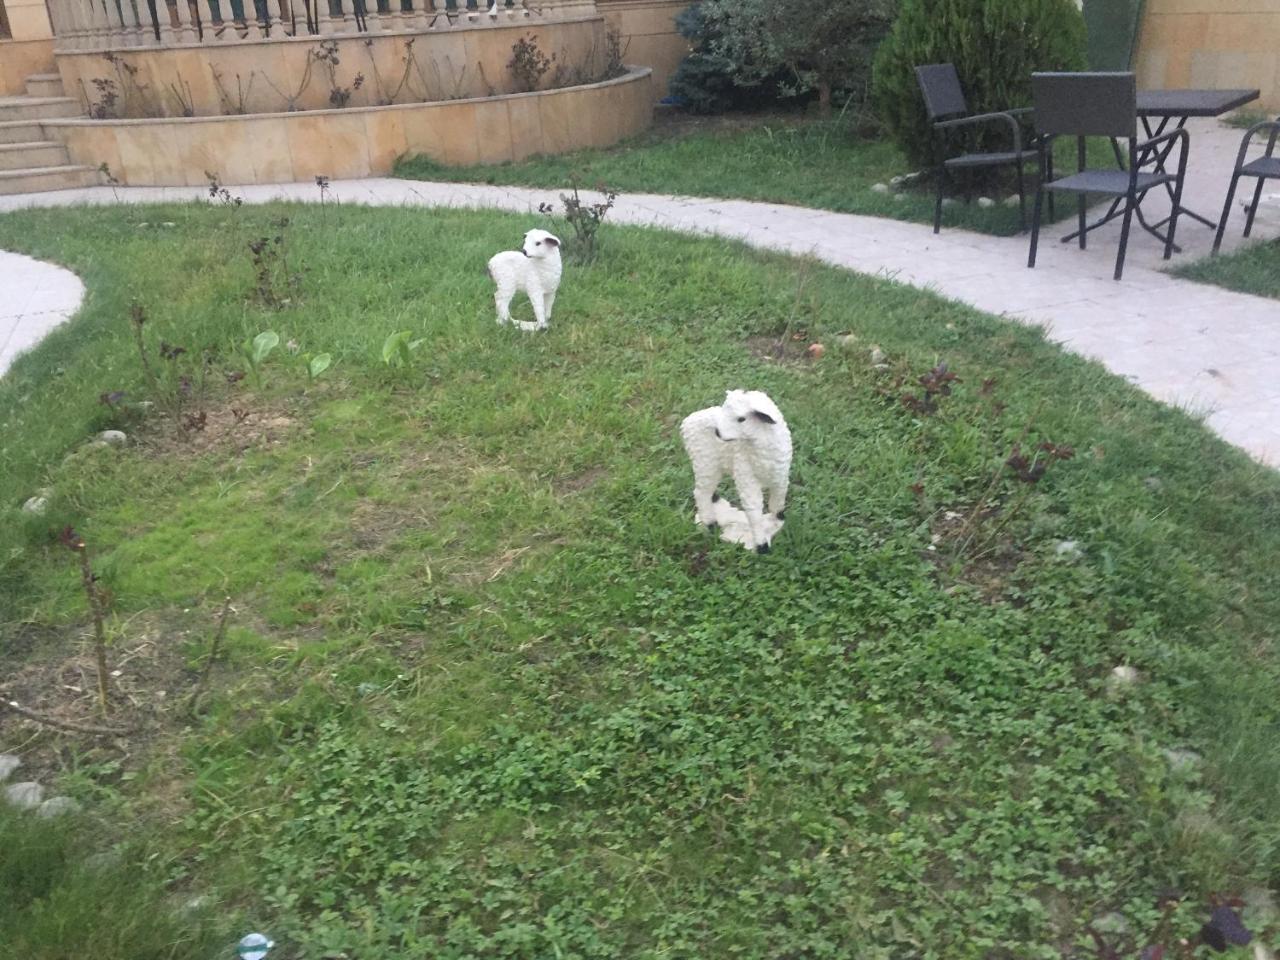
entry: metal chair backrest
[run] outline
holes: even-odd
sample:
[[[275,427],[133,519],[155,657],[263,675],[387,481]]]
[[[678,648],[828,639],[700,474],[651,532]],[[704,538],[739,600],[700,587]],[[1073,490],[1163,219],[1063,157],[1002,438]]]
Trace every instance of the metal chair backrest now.
[[[920,66],[914,68],[923,97],[930,122],[943,118],[960,115],[967,115],[969,111],[954,64],[946,63]]]
[[[1032,85],[1035,122],[1038,133],[1048,136],[1097,136],[1133,139],[1137,136],[1136,83],[1135,74],[1131,72],[1099,72],[1095,73],[1032,73]]]

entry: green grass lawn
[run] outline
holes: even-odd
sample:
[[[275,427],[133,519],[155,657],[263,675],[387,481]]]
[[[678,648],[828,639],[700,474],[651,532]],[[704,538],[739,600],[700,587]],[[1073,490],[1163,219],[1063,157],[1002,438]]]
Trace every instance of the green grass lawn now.
[[[1229,254],[1203,259],[1173,272],[1179,276],[1200,282],[1213,284],[1244,293],[1280,299],[1280,240],[1255,242]],[[1242,228],[1237,222],[1236,229]]]
[[[38,712],[94,723],[88,620],[75,559],[51,534],[69,523],[84,537],[108,602],[116,722],[136,729],[120,741],[32,728],[0,712],[0,743],[23,754],[27,772],[81,800],[87,819],[34,835],[24,819],[0,816],[0,943],[27,960],[209,957],[252,929],[274,937],[279,958],[1047,958],[1088,942],[1087,921],[1118,910],[1132,934],[1110,940],[1132,957],[1158,925],[1156,894],[1184,892],[1166,935],[1195,933],[1209,914],[1205,899],[1280,882],[1280,752],[1275,625],[1280,616],[1280,480],[1185,417],[1024,329],[917,290],[715,240],[606,227],[597,261],[568,267],[548,334],[497,328],[483,261],[538,221],[491,212],[191,206],[28,211],[0,216],[0,246],[68,265],[87,283],[85,309],[0,379],[0,691]],[[738,386],[766,389],[790,419],[796,452],[787,524],[765,557],[719,542],[692,524],[691,475],[675,430],[680,418]],[[284,235],[299,285],[269,284],[290,302],[277,310],[256,304],[248,241]],[[1046,441],[1075,449],[1034,484],[1021,483],[1003,461]],[[225,596],[233,607],[201,711],[188,711]],[[266,329],[282,338],[256,377],[243,377],[237,345]],[[383,340],[400,329],[424,340],[403,368],[382,363]],[[944,361],[961,380],[928,399],[917,378]],[[136,297],[154,383],[144,374],[128,318]],[[310,383],[300,358],[323,351],[334,366]],[[123,449],[85,442],[107,427],[131,434]],[[50,510],[34,518],[17,507],[44,486]],[[1108,680],[1117,664],[1139,671],[1135,685]],[[1169,763],[1164,750],[1196,750],[1202,761]],[[818,362],[803,357],[810,340],[828,347]]]
[[[521,163],[492,166],[446,167],[421,156],[402,159],[396,166],[395,175],[413,179],[539,187],[554,191],[567,187],[575,177],[586,188],[602,183],[622,193],[650,193],[766,201],[932,224],[934,199],[929,183],[895,195],[872,192],[872,186],[913,170],[898,149],[888,141],[859,134],[850,123],[800,120],[790,115],[667,121],[649,133],[609,149],[590,149],[553,157],[535,157]],[[1002,235],[1018,232],[1018,209],[1002,204],[1017,188],[1010,182],[994,193],[995,208],[962,201],[944,210],[943,225]],[[1113,164],[1111,152],[1102,142],[1090,145],[1090,162]],[[1056,161],[1064,171],[1074,163],[1073,145],[1061,144]],[[1035,165],[1027,166],[1028,218],[1034,196]]]

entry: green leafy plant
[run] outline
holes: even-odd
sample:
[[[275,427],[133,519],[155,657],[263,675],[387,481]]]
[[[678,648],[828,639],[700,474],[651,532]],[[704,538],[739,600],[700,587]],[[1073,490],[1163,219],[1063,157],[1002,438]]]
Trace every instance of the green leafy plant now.
[[[934,147],[914,69],[917,65],[949,62],[955,64],[972,113],[982,113],[1029,105],[1031,72],[1084,69],[1086,61],[1086,41],[1083,17],[1073,0],[903,0],[900,14],[874,58],[871,94],[875,113],[913,164],[924,167],[934,162]],[[971,148],[976,151],[1008,150],[1008,130],[994,124],[973,129]]]
[[[309,381],[313,382],[323,374],[332,365],[332,356],[328,352],[314,355],[307,354],[303,355],[304,365]]]
[[[241,346],[241,352],[247,367],[255,382],[256,386],[260,389],[262,385],[261,372],[262,366],[270,354],[280,343],[280,336],[275,331],[263,331],[250,340],[246,340]]]
[[[381,355],[383,363],[391,367],[406,367],[411,364],[413,355],[425,341],[426,338],[412,339],[412,331],[402,330],[390,334],[385,340],[381,349]]]
[[[601,182],[595,187],[603,196],[603,200],[593,204],[583,202],[580,196],[577,176],[571,176],[571,195],[561,194],[560,199],[564,207],[564,217],[575,233],[574,254],[578,262],[586,263],[594,260],[597,252],[597,238],[600,227],[619,194]],[[549,214],[554,211],[554,204],[543,203],[539,205],[539,213]]]

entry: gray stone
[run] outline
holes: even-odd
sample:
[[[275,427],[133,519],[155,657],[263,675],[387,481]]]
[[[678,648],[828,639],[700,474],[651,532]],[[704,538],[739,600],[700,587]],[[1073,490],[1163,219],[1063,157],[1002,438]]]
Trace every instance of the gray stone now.
[[[34,496],[25,501],[21,509],[24,513],[36,515],[42,515],[46,512],[48,505],[48,501],[46,497],[42,496]]]
[[[977,205],[982,208],[991,208],[996,205],[994,200],[988,197],[983,196],[978,198]]]
[[[893,196],[896,201],[903,201],[907,199],[907,194],[899,192],[900,193],[894,193]]]
[[[70,797],[56,796],[45,800],[39,805],[36,811],[37,818],[48,819],[70,813],[78,812],[81,808],[79,803]]]
[[[876,183],[870,188],[872,192],[880,194],[888,194],[890,191],[890,187],[884,183]]]
[[[1018,207],[1020,203],[1020,199],[1018,195],[1014,194],[1007,197],[1004,202],[1004,205],[1011,208]]]
[[[115,430],[105,430],[98,434],[97,439],[111,445],[117,445],[124,444],[127,440],[127,436],[123,431]]]
[[[870,350],[869,358],[872,365],[879,365],[885,363],[886,359],[886,355],[878,345],[873,345]]]
[[[31,781],[13,784],[5,788],[5,798],[8,803],[21,809],[33,809],[39,806],[43,798],[44,789],[39,783]]]
[[[836,342],[839,347],[846,349],[851,349],[857,345],[859,339],[857,335],[852,333],[841,333],[836,336]]]
[[[1149,476],[1144,479],[1144,484],[1151,492],[1160,492],[1163,488],[1164,484],[1160,478],[1153,476]]]
[[[0,754],[0,782],[7,780],[12,773],[21,765],[21,761],[17,756],[10,754]]]
[[[942,208],[950,208],[956,206],[958,202],[955,198],[949,197],[945,197],[942,201]]]

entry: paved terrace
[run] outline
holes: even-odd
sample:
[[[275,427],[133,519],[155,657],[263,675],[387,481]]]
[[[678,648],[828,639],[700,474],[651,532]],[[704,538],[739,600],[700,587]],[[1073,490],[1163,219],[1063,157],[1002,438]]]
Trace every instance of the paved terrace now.
[[[737,238],[757,247],[814,255],[831,264],[933,290],[999,316],[1043,328],[1047,336],[1073,351],[1095,359],[1160,400],[1202,415],[1212,430],[1265,463],[1280,465],[1280,303],[1178,279],[1163,273],[1162,246],[1134,223],[1123,281],[1110,279],[1120,226],[1114,223],[1091,234],[1087,252],[1056,240],[1071,227],[1059,225],[1043,233],[1037,269],[1026,269],[1027,237],[997,238],[952,229],[935,236],[929,226],[766,203],[624,194],[609,221]],[[76,309],[84,288],[70,272],[0,252],[0,370]],[[531,214],[557,191],[379,179],[332,182],[329,196],[345,203],[400,206],[489,207]],[[1192,150],[1183,204],[1214,220],[1220,213],[1241,133],[1210,120],[1189,123]],[[0,198],[0,212],[31,206],[165,202],[203,199],[205,188],[96,188]],[[1176,266],[1209,255],[1213,231],[1188,218],[1179,223]],[[276,200],[318,201],[314,183],[229,188],[252,203]],[[1280,237],[1280,192],[1265,191],[1252,239]],[[1223,252],[1240,246],[1243,215],[1237,202]],[[1150,221],[1163,218],[1168,208],[1162,194],[1143,205]],[[1252,197],[1251,182],[1243,181],[1240,199]]]

